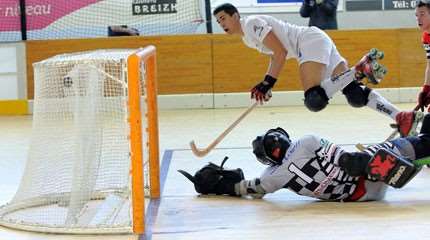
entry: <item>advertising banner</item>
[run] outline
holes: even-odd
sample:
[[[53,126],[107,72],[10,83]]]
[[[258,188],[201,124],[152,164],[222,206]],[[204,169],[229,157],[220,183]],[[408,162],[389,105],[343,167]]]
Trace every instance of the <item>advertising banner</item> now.
[[[76,10],[97,2],[102,0],[81,0],[77,1],[69,0],[26,0],[26,6],[25,10],[27,21],[27,30],[35,30],[44,28],[58,19]],[[0,31],[20,31],[20,8],[18,0],[0,0]]]

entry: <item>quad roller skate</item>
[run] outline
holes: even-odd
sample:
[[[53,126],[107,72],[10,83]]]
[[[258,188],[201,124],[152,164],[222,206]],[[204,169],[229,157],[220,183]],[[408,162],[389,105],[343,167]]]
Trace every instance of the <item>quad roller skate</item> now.
[[[383,59],[384,55],[384,53],[375,48],[372,48],[355,66],[356,73],[355,78],[356,76],[356,80],[362,80],[365,76],[369,81],[369,82],[376,85],[377,84],[383,79],[387,72],[387,69],[383,65],[378,63],[378,59],[379,60]]]

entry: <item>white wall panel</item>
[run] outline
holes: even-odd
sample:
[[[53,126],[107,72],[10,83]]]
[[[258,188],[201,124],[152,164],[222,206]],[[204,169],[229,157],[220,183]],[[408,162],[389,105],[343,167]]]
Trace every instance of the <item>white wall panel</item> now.
[[[17,72],[16,50],[16,46],[8,46],[9,44],[5,46],[0,46],[0,74],[3,73],[13,73]]]
[[[14,42],[12,43],[1,43],[0,46],[0,100],[7,100],[26,99],[27,94],[26,83],[26,67],[25,46],[25,42]]]
[[[19,99],[18,92],[18,84],[17,75],[15,74],[0,74],[0,100],[10,100]]]

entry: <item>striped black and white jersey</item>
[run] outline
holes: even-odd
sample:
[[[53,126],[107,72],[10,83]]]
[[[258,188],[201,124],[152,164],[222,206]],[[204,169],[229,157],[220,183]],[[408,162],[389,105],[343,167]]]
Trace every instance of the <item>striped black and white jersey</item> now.
[[[251,180],[243,180],[240,184],[240,190],[241,194],[247,194],[259,197],[267,193],[271,193],[283,188],[286,188],[301,195],[327,200],[341,200],[346,198],[353,193],[358,183],[358,177],[351,177],[338,167],[338,160],[341,154],[344,150],[340,147],[332,143],[325,139],[312,135],[307,135],[295,141],[293,141],[286,154],[281,165],[273,166],[268,167],[259,178]]]
[[[281,165],[273,166],[268,167],[259,178],[251,180],[242,180],[238,186],[237,193],[244,195],[250,195],[254,197],[262,197],[267,193],[271,193],[281,189],[286,188],[298,194],[324,200],[344,200],[351,196],[357,188],[360,177],[352,177],[345,173],[338,165],[338,160],[340,156],[344,151],[341,147],[334,144],[325,139],[312,135],[307,135],[293,142],[288,149]],[[415,152],[412,146],[407,139],[402,138],[398,138],[391,141],[368,146],[364,151],[372,155],[381,148],[390,150],[409,159],[415,159]],[[363,176],[365,180],[373,182],[377,181],[369,176]]]

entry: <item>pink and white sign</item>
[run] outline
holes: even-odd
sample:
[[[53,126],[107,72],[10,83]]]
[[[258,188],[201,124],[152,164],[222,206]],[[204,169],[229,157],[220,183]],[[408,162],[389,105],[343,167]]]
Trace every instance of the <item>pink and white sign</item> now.
[[[103,0],[30,0],[26,0],[26,10],[25,8],[27,23],[27,30],[32,30],[43,29],[60,18],[89,5],[102,1]],[[0,31],[20,31],[20,13],[19,0],[0,0]]]

